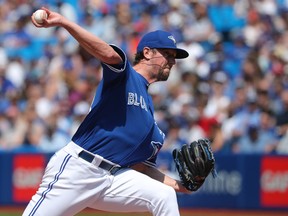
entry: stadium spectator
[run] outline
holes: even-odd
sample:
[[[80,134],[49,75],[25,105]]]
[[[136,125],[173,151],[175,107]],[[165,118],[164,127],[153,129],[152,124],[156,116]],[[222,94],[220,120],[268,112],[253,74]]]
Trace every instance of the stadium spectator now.
[[[268,134],[263,131],[261,131],[260,126],[255,124],[255,125],[251,124],[250,126],[249,124],[247,131],[238,141],[234,146],[233,150],[235,153],[254,154],[259,154],[270,153],[274,148],[276,143],[277,143],[275,139]]]
[[[281,154],[288,154],[288,113],[283,113],[277,116],[277,121],[276,126],[277,124],[277,131],[280,137],[280,139],[278,144],[276,148],[276,153]]]
[[[211,92],[209,96],[207,104],[204,109],[204,113],[203,114],[207,117],[215,117],[217,121],[222,122],[227,118],[227,113],[228,107],[230,103],[230,99],[226,94],[226,87],[228,80],[227,75],[222,71],[217,71],[212,74],[211,83]]]

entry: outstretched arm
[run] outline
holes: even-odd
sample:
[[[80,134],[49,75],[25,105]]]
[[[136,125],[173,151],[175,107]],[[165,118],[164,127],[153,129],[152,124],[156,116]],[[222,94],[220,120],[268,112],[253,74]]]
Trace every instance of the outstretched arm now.
[[[183,193],[191,193],[191,191],[189,191],[183,186],[179,180],[176,180],[168,176],[162,172],[158,169],[154,167],[149,166],[144,164],[137,164],[131,167],[131,168],[142,173],[147,175],[154,179],[163,183],[170,186],[175,189],[175,191]]]
[[[114,50],[111,46],[101,39],[97,37],[83,28],[77,24],[67,19],[63,16],[44,7],[40,8],[45,10],[48,16],[41,24],[37,23],[32,14],[31,20],[34,25],[39,28],[44,28],[53,27],[57,26],[65,28],[78,42],[84,49],[96,58],[103,62],[107,64],[118,64],[122,63],[122,58]]]

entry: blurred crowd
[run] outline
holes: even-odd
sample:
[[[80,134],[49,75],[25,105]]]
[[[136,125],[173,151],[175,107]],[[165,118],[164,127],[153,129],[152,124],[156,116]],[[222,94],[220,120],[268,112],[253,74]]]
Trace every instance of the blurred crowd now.
[[[38,29],[31,24],[30,17],[33,12],[43,6],[59,12],[109,43],[119,45],[127,54],[133,60],[138,41],[144,33],[158,29],[169,31],[175,36],[179,46],[189,51],[190,56],[186,59],[178,60],[172,71],[168,81],[152,84],[149,89],[155,103],[155,120],[166,135],[166,141],[161,155],[170,154],[173,149],[197,139],[205,137],[213,141],[213,149],[216,153],[225,154],[251,153],[256,154],[288,154],[288,0],[119,0],[74,0],[58,1],[0,0],[0,151],[53,152],[66,145],[88,111],[102,74],[100,62],[93,58],[79,46],[77,42],[62,28]]]

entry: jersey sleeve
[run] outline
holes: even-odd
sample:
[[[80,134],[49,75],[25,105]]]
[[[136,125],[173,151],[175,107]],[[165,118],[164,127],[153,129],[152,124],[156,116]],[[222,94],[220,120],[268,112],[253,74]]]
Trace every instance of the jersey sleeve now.
[[[156,157],[152,158],[154,159],[147,160],[142,163],[144,164],[151,167],[156,167]]]
[[[115,45],[109,45],[119,54],[123,61],[121,64],[113,65],[107,64],[102,62],[103,72],[103,78],[107,80],[107,79],[111,79],[115,78],[121,74],[122,73],[126,71],[127,66],[128,62],[127,57],[125,53],[122,49]]]

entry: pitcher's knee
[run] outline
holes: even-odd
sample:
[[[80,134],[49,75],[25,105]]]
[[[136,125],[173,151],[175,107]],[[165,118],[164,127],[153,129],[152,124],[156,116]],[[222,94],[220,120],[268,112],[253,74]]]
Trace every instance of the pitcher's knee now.
[[[167,203],[173,202],[177,202],[176,192],[175,191],[172,187],[168,186],[167,186],[165,190],[161,190],[163,191],[159,192],[159,195],[163,204],[167,205]]]
[[[163,215],[167,216],[169,215],[174,216],[179,215],[178,205],[177,200],[177,198],[175,190],[171,187],[164,185],[166,186],[162,188],[157,192],[155,194],[153,206],[154,206],[153,211],[153,215],[158,216]]]

